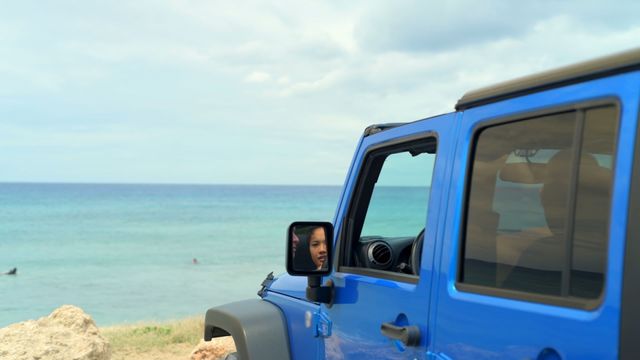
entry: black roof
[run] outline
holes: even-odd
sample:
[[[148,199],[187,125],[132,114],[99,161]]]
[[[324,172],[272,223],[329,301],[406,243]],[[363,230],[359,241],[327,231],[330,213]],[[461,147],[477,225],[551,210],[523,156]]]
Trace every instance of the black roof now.
[[[519,96],[523,94],[605,76],[632,70],[640,69],[640,48],[628,51],[543,72],[523,77],[467,92],[460,98],[455,106],[456,110],[462,110],[481,105]]]
[[[375,124],[368,126],[364,131],[364,137],[375,134],[379,132],[383,131],[396,127],[406,124],[407,123],[403,123],[397,122],[398,123],[393,123]]]

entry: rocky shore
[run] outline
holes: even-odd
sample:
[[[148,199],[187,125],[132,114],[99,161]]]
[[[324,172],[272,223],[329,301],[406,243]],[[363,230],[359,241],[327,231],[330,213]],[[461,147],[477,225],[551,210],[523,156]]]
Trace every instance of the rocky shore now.
[[[202,320],[197,318],[161,324],[146,324],[119,326],[99,329],[91,317],[80,308],[70,305],[64,305],[45,317],[35,320],[30,320],[0,328],[0,359],[21,360],[107,360],[133,359],[140,360],[222,360],[230,353],[235,351],[234,343],[230,337],[215,339],[209,342],[202,341]]]
[[[55,310],[48,316],[35,320],[31,320],[11,325],[0,330],[0,359],[25,360],[107,360],[111,359],[111,348],[109,342],[101,335],[92,318],[79,308],[71,305],[65,305]]]

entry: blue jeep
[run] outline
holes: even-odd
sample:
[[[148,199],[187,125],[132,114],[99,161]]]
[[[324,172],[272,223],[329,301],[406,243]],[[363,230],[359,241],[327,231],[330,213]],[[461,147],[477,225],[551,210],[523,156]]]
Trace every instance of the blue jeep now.
[[[365,130],[355,153],[333,222],[296,222],[288,229],[287,275],[266,277],[258,298],[220,306],[207,310],[204,338],[233,335],[239,359],[578,359],[638,358],[640,354],[640,222],[640,158],[639,113],[640,91],[640,49],[467,92],[457,103],[454,112],[404,124],[373,125]]]

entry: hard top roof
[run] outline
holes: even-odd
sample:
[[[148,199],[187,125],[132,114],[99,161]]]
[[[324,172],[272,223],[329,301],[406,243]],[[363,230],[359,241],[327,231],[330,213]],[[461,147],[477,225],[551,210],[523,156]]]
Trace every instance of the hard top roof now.
[[[616,54],[587,61],[527,76],[466,92],[458,101],[455,107],[458,111],[485,104],[511,98],[532,92],[586,80],[610,75],[631,70],[640,69],[640,48]]]

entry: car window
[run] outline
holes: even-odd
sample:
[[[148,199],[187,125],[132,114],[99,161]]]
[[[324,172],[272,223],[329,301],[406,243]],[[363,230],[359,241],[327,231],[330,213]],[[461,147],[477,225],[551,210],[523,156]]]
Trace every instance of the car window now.
[[[349,242],[348,255],[346,261],[350,268],[368,269],[415,276],[419,273],[421,246],[427,217],[429,196],[436,154],[436,142],[435,137],[371,151],[366,157],[364,169],[359,178],[359,189],[350,210],[350,216],[353,225],[348,235]]]
[[[362,236],[382,236],[386,237],[415,236],[424,228],[426,216],[433,165],[435,158],[435,154],[424,153],[414,156],[407,151],[388,155],[385,160],[377,181],[374,187],[369,206],[367,210],[362,232]]]
[[[615,136],[617,124],[615,107],[609,106],[561,113],[491,126],[480,131],[476,141],[466,213],[461,283],[519,292],[553,296],[595,299],[599,297],[604,283]]]

